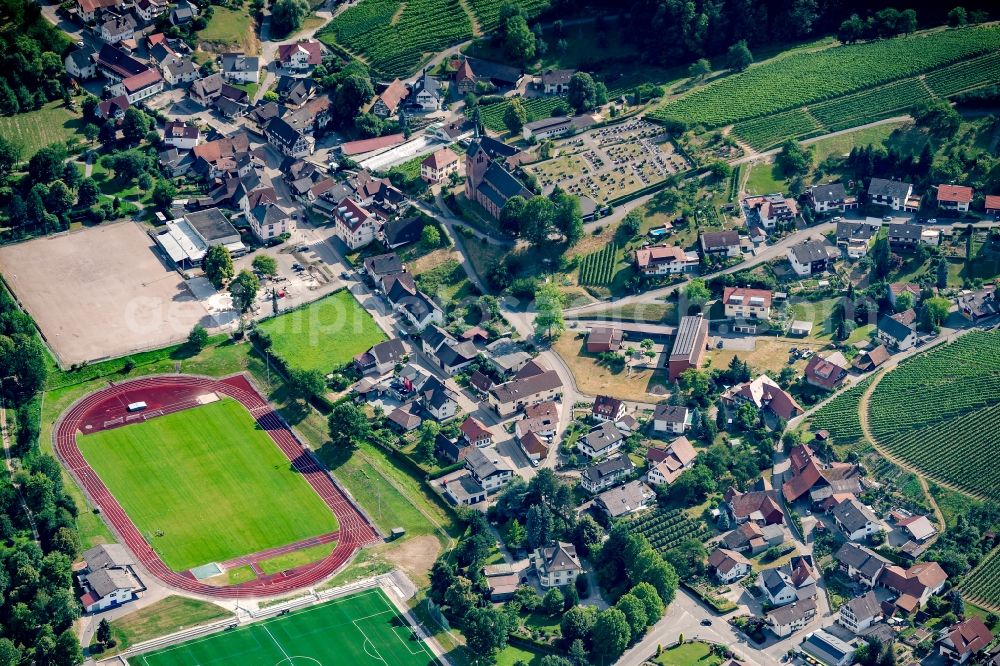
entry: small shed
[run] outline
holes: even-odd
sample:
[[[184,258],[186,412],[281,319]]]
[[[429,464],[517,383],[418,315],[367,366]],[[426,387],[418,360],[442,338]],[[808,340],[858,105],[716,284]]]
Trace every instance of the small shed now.
[[[789,330],[789,335],[796,336],[800,336],[804,337],[810,334],[813,324],[811,321],[801,320],[796,320],[791,323]]]
[[[405,534],[406,530],[401,527],[393,527],[390,532],[390,540],[395,540],[400,538]]]

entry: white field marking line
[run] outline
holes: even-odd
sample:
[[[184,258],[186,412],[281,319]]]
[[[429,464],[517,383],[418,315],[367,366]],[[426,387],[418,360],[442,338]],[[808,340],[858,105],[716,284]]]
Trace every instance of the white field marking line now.
[[[417,628],[410,624],[406,617],[401,614],[392,600],[384,592],[380,587],[375,589],[383,593],[381,595],[383,602],[389,606],[389,610],[394,613],[395,617],[401,620],[403,626],[409,628],[410,631],[416,633]],[[407,643],[403,642],[412,655],[423,653],[430,657],[436,662],[436,658],[428,649],[423,639],[418,639],[419,652],[414,652]],[[395,631],[395,627],[392,627],[393,632],[402,643],[403,641]]]
[[[363,642],[363,648],[369,657],[376,658],[388,666],[388,664],[384,658],[383,658],[373,642],[369,639],[367,635],[361,627],[357,625],[357,621],[352,621],[357,630],[361,632],[364,637],[366,642],[371,645],[373,650],[376,652],[376,656],[372,657],[371,653],[369,653]]]
[[[412,655],[416,655],[425,653],[423,646],[418,643],[418,650],[414,651],[412,647],[402,638],[399,635],[396,630],[399,629],[407,629],[411,636],[416,630],[407,623],[406,623],[404,627],[398,627],[394,626],[390,627],[391,631],[410,653]]]
[[[274,637],[269,630],[266,625],[262,625],[262,627],[271,639],[279,648],[286,660],[291,660],[291,658],[280,643]]]
[[[376,587],[357,593],[348,595],[324,602],[297,611],[292,615],[300,616],[310,612],[317,611],[344,601],[348,601],[379,592],[381,588]],[[186,646],[197,644],[214,638],[224,632],[214,632],[204,636],[185,641],[153,651],[147,654],[168,652]],[[242,632],[258,625],[263,626],[271,622],[275,622],[287,619],[292,616],[277,616],[246,624],[238,627],[234,632]],[[143,663],[148,665],[145,655],[141,655]],[[391,608],[374,615],[392,612]],[[380,596],[380,600],[384,603],[389,603],[385,599]]]

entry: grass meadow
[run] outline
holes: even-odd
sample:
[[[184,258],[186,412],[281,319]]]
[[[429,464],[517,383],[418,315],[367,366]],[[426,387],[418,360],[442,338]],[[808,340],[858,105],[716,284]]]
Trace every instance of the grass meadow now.
[[[352,360],[355,355],[367,351],[371,346],[387,339],[372,317],[357,302],[349,291],[341,290],[300,309],[267,320],[258,325],[259,329],[267,333],[273,341],[272,352],[293,368],[328,372]]]

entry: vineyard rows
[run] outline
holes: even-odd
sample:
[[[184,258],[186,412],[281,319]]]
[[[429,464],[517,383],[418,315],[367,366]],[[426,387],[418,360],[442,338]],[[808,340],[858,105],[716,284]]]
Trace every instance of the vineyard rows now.
[[[970,411],[994,404],[1000,391],[1000,334],[992,332],[973,332],[933,351],[913,357],[885,376],[872,395],[869,408],[872,430],[876,439],[881,440],[894,434],[941,423]]]
[[[872,383],[874,375],[863,380],[851,388],[840,394],[817,411],[812,418],[812,427],[829,430],[832,441],[838,445],[848,445],[857,442],[863,438],[859,415],[859,405],[862,395]]]
[[[871,396],[869,414],[873,434],[878,442],[900,458],[933,477],[975,494],[1000,500],[1000,467],[997,456],[1000,446],[1000,405],[996,396],[1000,395],[1000,334],[991,332],[974,332],[931,352],[914,357],[883,378]]]
[[[700,521],[690,518],[684,510],[677,509],[669,511],[659,510],[649,512],[629,522],[633,532],[645,536],[653,548],[662,554],[676,547],[686,539],[693,538],[704,541],[711,537],[711,531]]]
[[[481,29],[484,33],[488,33],[498,27],[500,10],[506,4],[515,4],[521,7],[529,18],[537,15],[549,7],[549,0],[518,0],[514,2],[510,0],[470,0],[469,4],[477,19]]]
[[[925,79],[930,89],[940,96],[947,96],[983,85],[995,83],[1000,80],[1000,51],[973,60],[957,64],[928,74]]]
[[[837,47],[789,56],[719,80],[695,91],[655,112],[651,117],[672,118],[709,127],[718,127],[831,99],[900,79],[1000,49],[1000,29],[992,25],[959,30],[951,30]]]
[[[775,146],[790,137],[801,138],[818,135],[824,133],[822,127],[807,113],[802,108],[748,121],[734,125],[733,133],[760,152]]]
[[[960,589],[964,597],[973,602],[977,602],[995,609],[1000,608],[1000,547],[986,557],[981,565],[961,583]]]
[[[552,116],[552,112],[556,107],[561,106],[568,109],[568,104],[565,98],[553,96],[527,99],[520,99],[526,112],[528,123]],[[511,103],[508,99],[498,103],[487,105],[481,107],[481,117],[483,124],[489,129],[501,133],[507,129],[504,123],[504,114]]]
[[[614,278],[616,263],[617,246],[612,243],[598,251],[585,256],[580,260],[579,284],[583,286],[609,286]]]
[[[871,122],[880,117],[890,117],[915,105],[929,98],[931,94],[925,85],[918,79],[914,78],[840,99],[830,101],[810,107],[810,113],[831,132]]]
[[[381,77],[388,78],[407,76],[417,70],[425,56],[442,50],[473,35],[471,20],[459,0],[408,0],[404,3],[399,0],[363,0],[337,16],[318,33],[317,38],[328,43],[335,43],[364,58]]]

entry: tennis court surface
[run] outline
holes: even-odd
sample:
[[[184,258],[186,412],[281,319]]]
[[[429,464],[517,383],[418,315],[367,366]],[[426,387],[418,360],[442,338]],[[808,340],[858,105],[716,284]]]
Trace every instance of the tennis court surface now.
[[[384,666],[426,666],[439,664],[425,643],[415,638],[410,627],[381,589],[376,588],[258,622],[131,658],[128,663],[149,666],[171,665],[176,666],[329,666],[333,665],[360,666],[380,664]]]

